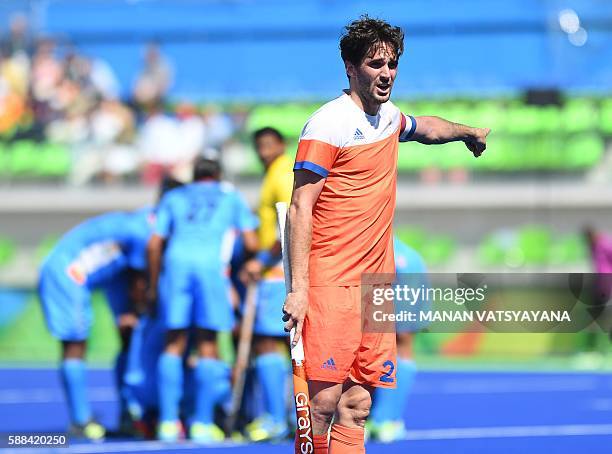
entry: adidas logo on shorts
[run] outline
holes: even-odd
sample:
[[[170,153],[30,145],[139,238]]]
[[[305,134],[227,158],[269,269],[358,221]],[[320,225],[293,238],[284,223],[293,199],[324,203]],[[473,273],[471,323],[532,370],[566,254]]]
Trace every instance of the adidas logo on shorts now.
[[[354,136],[354,140],[361,140],[365,139],[365,137],[358,127],[355,131]]]
[[[324,369],[337,370],[334,360],[330,356],[330,359],[329,359],[322,364],[321,368]]]

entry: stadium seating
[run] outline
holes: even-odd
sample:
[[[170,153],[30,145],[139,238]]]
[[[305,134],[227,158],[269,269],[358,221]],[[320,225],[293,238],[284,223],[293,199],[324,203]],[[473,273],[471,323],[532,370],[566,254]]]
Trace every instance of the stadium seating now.
[[[457,247],[456,240],[446,235],[432,235],[417,227],[404,226],[397,228],[395,233],[401,241],[415,249],[423,258],[426,264],[430,266],[441,266],[446,264],[452,259]]]
[[[5,266],[11,262],[15,255],[17,247],[14,242],[10,239],[6,237],[0,237],[0,267]]]
[[[609,136],[612,135],[612,99],[608,99],[603,101],[601,105],[600,118],[600,122],[599,127],[602,132],[603,133]]]
[[[8,148],[5,143],[0,142],[0,178],[6,177],[10,174],[9,167],[9,153],[7,149]]]
[[[530,225],[514,230],[507,229],[490,234],[480,244],[478,250],[478,259],[482,265],[493,266],[508,266],[514,268],[518,268],[526,266],[571,265],[584,262],[588,257],[586,243],[580,235],[575,234],[556,237],[548,226]]]
[[[34,142],[28,141],[17,141],[10,147],[9,162],[9,168],[10,174],[14,177],[21,177],[35,175],[35,170],[37,166],[38,153],[37,146]]]
[[[581,235],[577,234],[563,235],[559,236],[552,232],[549,226],[541,225],[527,225],[516,229],[506,229],[494,232],[485,237],[478,246],[477,253],[477,260],[481,265],[513,268],[532,267],[543,267],[551,265],[566,266],[581,264],[588,259],[587,246]],[[428,266],[436,267],[448,265],[455,257],[458,247],[457,239],[444,235],[435,235],[427,233],[424,229],[413,226],[398,226],[395,231],[396,235],[405,243],[409,245],[421,254]]]
[[[4,163],[1,168],[7,169],[6,174],[14,179],[61,179],[67,176],[71,168],[72,160],[69,149],[65,145],[44,142],[40,143],[26,140],[15,141],[12,145],[4,145],[0,150],[0,164]]]
[[[562,106],[533,106],[516,99],[503,99],[471,101],[453,100],[421,101],[400,101],[396,103],[401,110],[416,115],[436,115],[468,124],[491,127],[486,159],[474,160],[461,143],[446,144],[436,148],[435,152],[425,152],[417,145],[409,143],[399,145],[398,170],[409,174],[432,168],[449,170],[461,168],[481,173],[552,172],[581,172],[596,166],[604,155],[607,137],[612,136],[612,99],[571,98]],[[64,145],[21,140],[12,144],[0,143],[0,175],[10,176],[12,180],[63,179],[69,174],[72,165],[70,150]],[[252,105],[243,130],[238,131],[237,136],[247,142],[250,134],[257,129],[266,126],[277,127],[287,139],[289,152],[295,153],[298,137],[308,117],[320,106],[316,103],[278,103]],[[240,174],[247,176],[261,175],[262,168],[253,153],[246,153]]]
[[[401,144],[398,165],[400,172],[411,173],[434,167],[445,170],[463,168],[479,172],[507,172],[544,171],[554,172],[583,171],[597,165],[604,153],[605,147],[604,137],[612,134],[612,100],[595,100],[584,98],[568,99],[562,107],[528,105],[518,99],[506,99],[471,101],[399,101],[395,103],[402,111],[417,115],[435,115],[473,125],[490,127],[493,132],[489,138],[487,159],[473,160],[460,143],[442,145],[433,153],[416,152],[413,144]],[[262,126],[275,126],[292,141],[296,140],[308,116],[317,109],[317,104],[273,104],[254,106],[245,127],[249,133]],[[261,171],[250,165],[244,172],[248,174],[257,174]]]
[[[59,178],[65,176],[69,173],[71,166],[71,157],[68,149],[64,145],[48,143],[43,145],[39,151],[40,155],[35,170],[38,175],[44,178]]]

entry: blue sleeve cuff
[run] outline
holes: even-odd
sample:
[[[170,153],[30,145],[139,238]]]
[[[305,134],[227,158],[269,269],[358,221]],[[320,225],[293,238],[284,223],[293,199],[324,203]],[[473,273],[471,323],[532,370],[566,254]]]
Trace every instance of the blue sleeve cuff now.
[[[316,164],[309,161],[300,161],[295,163],[294,167],[294,171],[297,170],[308,170],[321,176],[325,178],[328,176],[329,172],[328,170]]]

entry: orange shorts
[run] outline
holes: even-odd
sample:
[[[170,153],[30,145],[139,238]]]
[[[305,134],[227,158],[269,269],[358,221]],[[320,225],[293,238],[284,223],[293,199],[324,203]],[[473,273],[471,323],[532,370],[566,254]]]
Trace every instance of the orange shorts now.
[[[305,356],[305,367],[308,380],[343,383],[349,378],[356,383],[378,387],[395,388],[396,350],[396,332],[363,332],[362,327],[361,286],[339,286],[337,287],[309,287],[309,305],[303,329],[303,340]]]

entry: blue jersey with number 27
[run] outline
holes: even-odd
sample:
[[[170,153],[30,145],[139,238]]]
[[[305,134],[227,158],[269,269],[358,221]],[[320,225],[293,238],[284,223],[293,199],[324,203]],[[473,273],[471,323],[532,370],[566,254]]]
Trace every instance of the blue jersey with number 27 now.
[[[172,190],[163,197],[158,207],[155,233],[168,241],[165,256],[166,260],[174,259],[196,261],[209,268],[226,267],[232,255],[235,236],[239,232],[256,229],[258,222],[242,197],[230,184],[213,181],[192,183]]]

